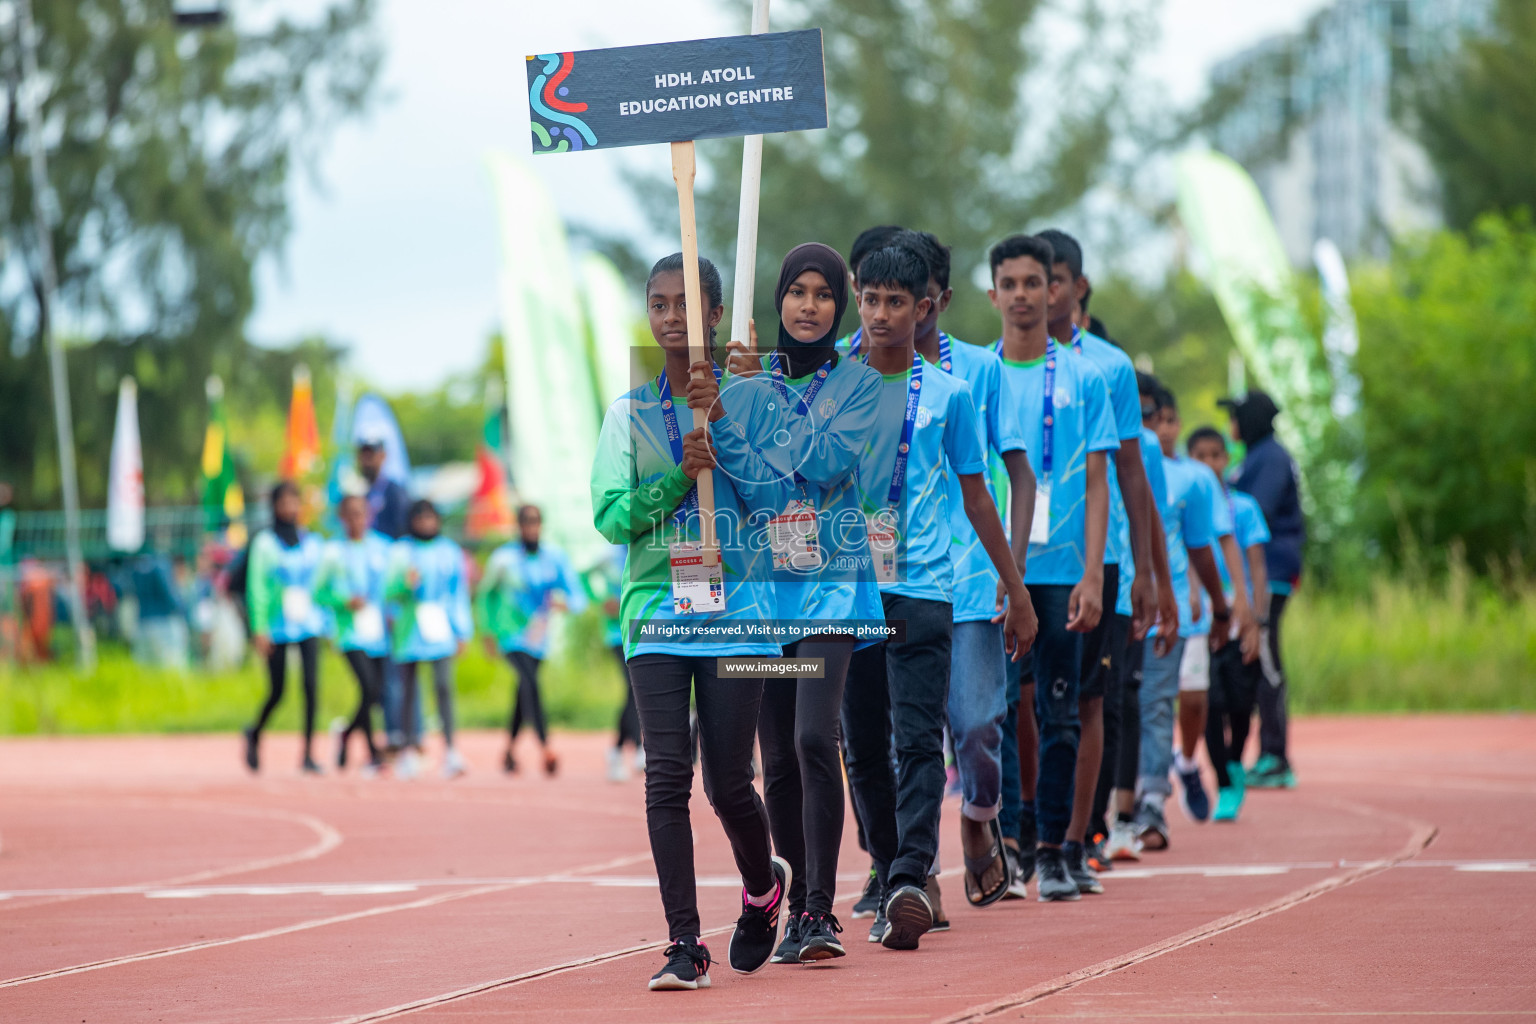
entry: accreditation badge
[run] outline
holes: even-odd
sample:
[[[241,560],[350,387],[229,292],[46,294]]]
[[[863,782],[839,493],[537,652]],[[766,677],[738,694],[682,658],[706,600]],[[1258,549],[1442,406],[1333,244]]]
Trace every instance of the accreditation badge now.
[[[452,639],[452,631],[445,605],[439,602],[422,602],[415,607],[415,620],[417,628],[423,641],[430,644],[438,644],[447,642]]]
[[[1051,530],[1051,485],[1048,480],[1038,481],[1029,539],[1029,543],[1045,545],[1049,542]]]
[[[384,620],[380,608],[373,604],[367,604],[353,612],[353,634],[356,641],[363,644],[374,644],[384,639]]]
[[[769,539],[774,569],[801,572],[813,572],[823,566],[823,558],[818,541],[818,521],[816,508],[812,502],[802,499],[792,499],[783,512],[769,522]]]
[[[678,542],[670,545],[669,551],[674,612],[678,614],[710,614],[724,611],[726,606],[723,579],[723,561],[716,559],[714,566],[705,564],[703,543],[698,542]]]
[[[310,619],[313,609],[313,598],[308,588],[300,586],[285,586],[281,594],[281,602],[283,618],[288,624],[297,625],[305,623]]]
[[[895,513],[889,509],[866,515],[868,540],[877,583],[884,584],[897,582],[897,556],[899,540]]]

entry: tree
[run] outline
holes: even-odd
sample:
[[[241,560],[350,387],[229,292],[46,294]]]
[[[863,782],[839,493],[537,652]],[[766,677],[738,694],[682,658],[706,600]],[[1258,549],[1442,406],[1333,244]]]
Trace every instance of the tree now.
[[[1438,65],[1426,69],[1412,95],[1417,133],[1439,174],[1444,216],[1449,227],[1465,230],[1483,212],[1497,211],[1508,213],[1520,207],[1536,210],[1536,163],[1531,158],[1531,130],[1536,121],[1536,7],[1527,0],[1495,0],[1489,33],[1472,36]]]
[[[278,250],[288,230],[287,191],[293,166],[305,163],[334,124],[367,108],[381,56],[371,31],[373,0],[330,0],[308,21],[262,15],[263,23],[177,33],[170,0],[33,1],[39,44],[41,118],[56,206],[51,234],[61,282],[56,318],[83,339],[68,352],[84,498],[101,500],[116,378],[127,371],[137,375],[150,499],[189,499],[194,495],[205,410],[203,380],[214,371],[232,382],[267,360],[245,340],[244,326],[253,304],[252,270],[259,256]],[[0,274],[0,474],[31,470],[17,482],[22,504],[53,504],[58,485],[44,357],[38,344],[40,280],[26,160],[27,130],[17,106],[22,72],[9,26],[0,59],[0,249],[15,256],[16,273]]]
[[[997,316],[971,278],[993,243],[1008,234],[1047,226],[1041,219],[1068,209],[1103,178],[1124,110],[1122,103],[1135,50],[1152,30],[1143,0],[1117,0],[1049,10],[1041,0],[799,0],[783,18],[775,7],[774,29],[811,26],[823,29],[829,100],[829,129],[765,138],[755,309],[767,343],[773,340],[771,298],[781,256],[798,243],[818,239],[846,252],[859,230],[888,222],[933,231],[954,249],[955,302],[945,321],[948,330],[978,343],[997,335]],[[733,140],[699,143],[701,251],[730,272],[737,222],[741,143]],[[671,181],[637,182],[659,231],[676,232],[676,210]],[[1048,53],[1046,41],[1065,41]]]
[[[1352,291],[1361,337],[1356,367],[1362,384],[1361,419],[1364,467],[1360,490],[1360,525],[1381,549],[1405,557],[1419,555],[1439,559],[1459,543],[1471,567],[1480,570],[1536,561],[1536,406],[1529,397],[1536,389],[1536,349],[1531,340],[1531,325],[1536,322],[1536,233],[1528,216],[1509,221],[1490,214],[1479,220],[1470,236],[1442,231],[1398,250],[1389,266],[1357,274]]]

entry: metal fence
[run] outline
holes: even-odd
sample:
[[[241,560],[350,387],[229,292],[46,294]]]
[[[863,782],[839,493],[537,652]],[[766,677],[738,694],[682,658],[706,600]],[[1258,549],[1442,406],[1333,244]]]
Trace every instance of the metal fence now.
[[[207,510],[201,506],[146,507],[145,514],[145,543],[157,553],[193,559],[201,548],[209,531]],[[65,517],[62,511],[18,512],[14,542],[15,558],[34,558],[45,561],[60,561],[65,557]],[[90,561],[99,561],[126,553],[113,550],[108,544],[106,530],[107,512],[102,509],[80,511],[80,535],[83,557]],[[270,510],[255,507],[242,520],[250,533],[270,523]]]

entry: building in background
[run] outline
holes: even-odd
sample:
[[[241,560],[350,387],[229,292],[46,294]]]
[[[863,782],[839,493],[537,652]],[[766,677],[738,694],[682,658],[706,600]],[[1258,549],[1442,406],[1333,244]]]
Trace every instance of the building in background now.
[[[1341,0],[1317,13],[1300,33],[1270,38],[1216,65],[1212,72],[1209,129],[1212,146],[1241,163],[1259,186],[1275,218],[1289,259],[1297,265],[1309,264],[1316,239],[1330,237],[1348,259],[1386,256],[1393,236],[1439,225],[1438,182],[1430,163],[1403,119],[1404,93],[1414,69],[1454,49],[1464,31],[1486,24],[1492,0]]]

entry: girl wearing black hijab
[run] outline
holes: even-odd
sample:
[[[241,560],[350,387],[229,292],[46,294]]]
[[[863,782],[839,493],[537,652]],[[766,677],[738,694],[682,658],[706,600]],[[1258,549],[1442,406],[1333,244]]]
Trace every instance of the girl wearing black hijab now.
[[[783,261],[774,298],[779,315],[778,341],[765,366],[783,402],[794,470],[790,501],[775,524],[774,575],[778,619],[783,623],[819,620],[823,625],[783,649],[786,658],[823,660],[821,677],[770,679],[765,685],[759,720],[767,805],[775,847],[793,868],[789,924],[774,963],[814,962],[844,955],[838,920],[831,914],[843,824],[844,799],[839,748],[840,715],[845,678],[855,647],[870,644],[837,625],[852,620],[884,622],[884,611],[868,556],[863,514],[853,482],[854,469],[876,419],[882,376],[860,361],[838,357],[833,345],[849,300],[847,267],[837,251],[816,242],[794,248]],[[790,531],[788,522],[804,524]]]
[[[289,647],[297,647],[300,653],[304,701],[302,772],[318,775],[320,769],[312,757],[312,740],[317,699],[319,639],[326,625],[315,598],[324,551],[323,540],[299,526],[302,504],[299,489],[292,481],[282,481],[271,491],[272,527],[259,533],[252,542],[247,580],[247,595],[254,648],[267,663],[270,690],[255,722],[244,731],[246,764],[252,772],[258,771],[260,734],[284,694]]]

